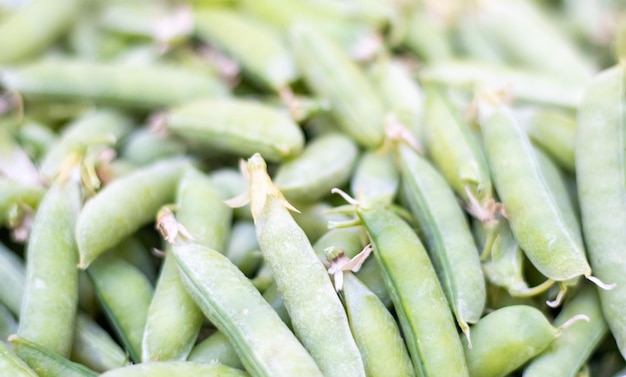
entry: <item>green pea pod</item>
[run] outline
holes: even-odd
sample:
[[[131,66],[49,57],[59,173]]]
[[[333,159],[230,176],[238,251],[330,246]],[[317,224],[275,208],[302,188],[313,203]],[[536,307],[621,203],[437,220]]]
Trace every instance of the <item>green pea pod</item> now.
[[[78,261],[78,254],[73,232],[82,202],[79,184],[71,179],[55,182],[45,195],[36,214],[27,248],[26,278],[20,313],[19,336],[39,344],[62,356],[69,356],[73,337],[76,312],[78,307],[79,274],[76,265]]]
[[[304,80],[315,95],[328,100],[332,105],[330,112],[336,120],[339,127],[362,146],[372,149],[382,146],[384,135],[384,124],[385,110],[381,99],[366,75],[333,41],[312,27],[303,25],[298,25],[292,29],[290,36],[296,61],[302,73]]]
[[[210,173],[210,176],[215,185],[220,191],[225,199],[232,198],[245,192],[248,187],[248,183],[240,173],[239,171],[231,168],[222,168],[214,170]],[[233,215],[236,219],[247,220],[252,220],[252,217],[249,205],[233,209]]]
[[[298,75],[294,59],[282,40],[280,35],[264,24],[244,14],[230,10],[218,9],[212,9],[195,12],[195,26],[198,36],[202,39],[215,44],[242,65],[243,69],[253,78],[272,89],[281,90],[297,79]]]
[[[247,372],[216,363],[210,364],[203,364],[192,362],[172,361],[167,362],[151,363],[144,363],[116,369],[112,370],[100,375],[102,377],[166,377],[174,375],[180,377],[193,377],[197,376],[210,377],[251,377]]]
[[[595,274],[603,281],[616,284],[615,289],[599,291],[602,310],[622,355],[626,355],[626,318],[623,314],[626,309],[626,302],[622,299],[626,293],[626,277],[623,272],[626,268],[626,251],[622,247],[626,241],[626,235],[623,230],[626,225],[626,201],[624,195],[626,191],[624,160],[625,98],[626,97],[624,65],[619,65],[608,69],[599,74],[587,88],[584,98],[578,113],[578,131],[576,149],[576,171],[579,198],[581,206],[583,230],[589,258]]]
[[[1,243],[0,245],[0,281],[4,282],[0,286],[0,303],[4,304],[14,315],[19,315],[21,306],[22,298],[24,295],[26,277],[25,268],[22,260],[14,253]]]
[[[527,70],[510,68],[502,65],[470,61],[448,61],[444,62],[438,62],[426,67],[420,71],[419,77],[423,83],[436,83],[458,88],[464,88],[472,92],[476,87],[487,86],[508,87],[514,99],[542,105],[548,105],[574,109],[578,106],[584,89],[583,85],[563,82],[552,76]]]
[[[227,337],[221,331],[217,331],[199,343],[194,346],[187,359],[189,361],[208,364],[215,363],[215,362],[235,368],[242,369],[244,368],[235,349]]]
[[[486,35],[482,31],[472,14],[465,14],[460,16],[453,31],[461,49],[465,55],[472,59],[489,63],[502,64],[505,62],[501,52],[488,40]]]
[[[284,304],[284,298],[278,290],[278,288],[275,282],[272,282],[263,292],[263,296],[265,300],[269,303],[279,316],[284,323],[290,328],[292,328],[291,319],[287,310]]]
[[[23,360],[41,377],[54,377],[58,376],[75,377],[95,377],[100,374],[80,364],[72,362],[65,358],[38,344],[27,340],[18,336],[13,335],[9,339],[12,344],[17,355]]]
[[[560,326],[575,315],[583,314],[589,318],[588,323],[575,323],[562,332],[560,336],[543,352],[529,363],[524,370],[523,377],[557,377],[574,377],[578,371],[589,358],[605,337],[608,332],[608,326],[601,310],[599,298],[595,286],[585,285],[570,302],[565,303],[562,310],[554,321],[554,326]]]
[[[52,145],[58,142],[58,135],[48,126],[34,121],[25,121],[17,131],[16,138],[18,142],[35,162],[40,162],[44,155],[47,154]]]
[[[571,229],[567,219],[561,211],[553,194],[548,188],[529,139],[519,126],[508,108],[501,105],[494,108],[493,113],[480,123],[486,151],[495,186],[505,208],[512,231],[530,261],[544,276],[557,281],[564,281],[583,275],[590,278],[591,270],[585,256],[585,250],[575,230]]]
[[[342,291],[351,329],[363,358],[367,375],[372,377],[381,376],[415,376],[411,360],[395,320],[377,296],[373,293],[350,272],[345,272]]]
[[[9,345],[4,342],[0,342],[0,376],[5,377],[38,377],[38,375],[21,359],[16,355]]]
[[[161,206],[173,202],[177,184],[186,165],[190,164],[186,159],[174,158],[154,163],[146,167],[136,170],[130,174],[112,182],[86,203],[78,219],[75,233],[80,255],[79,268],[84,269],[98,256],[118,244],[141,227],[152,221]]]
[[[425,250],[415,232],[399,216],[387,209],[374,207],[369,208],[357,207],[357,213],[366,228],[374,247],[374,252],[393,303],[413,364],[417,376],[468,376],[462,348],[448,303],[435,271]],[[440,350],[447,350],[443,354]]]
[[[443,178],[431,165],[408,146],[400,145],[398,151],[399,168],[401,172],[404,197],[417,221],[426,241],[428,251],[451,308],[461,329],[467,334],[468,330],[468,323],[476,323],[480,317],[484,308],[486,299],[486,290],[479,255],[464,215],[452,191]]]
[[[437,88],[430,88],[427,92],[427,102],[425,120],[427,139],[427,149],[430,157],[456,194],[461,197],[466,205],[470,205],[473,201],[477,201],[480,205],[484,205],[488,200],[493,200],[493,192],[491,179],[486,159],[480,147],[478,139],[472,133],[467,122],[463,119],[462,115],[444,96],[442,91]]]
[[[547,348],[557,337],[560,331],[552,326],[541,312],[533,307],[524,305],[514,305],[499,309],[487,315],[471,328],[470,333],[473,347],[469,348],[466,339],[462,339],[470,376],[493,377],[504,377]]]
[[[104,144],[104,147],[111,146],[106,144],[115,142],[129,133],[133,125],[131,119],[123,114],[113,110],[104,110],[104,109],[87,113],[75,121],[67,125],[63,130],[59,140],[48,152],[41,163],[40,170],[41,175],[49,180],[53,179],[59,172],[64,162],[70,154],[79,152],[83,149],[89,147],[90,143]]]
[[[281,165],[274,178],[275,184],[288,200],[307,203],[316,201],[328,194],[332,188],[343,186],[349,179],[358,156],[358,147],[347,137],[336,133],[321,136],[309,142],[301,155]]]
[[[141,351],[143,334],[149,306],[153,295],[153,289],[147,278],[134,266],[122,259],[108,252],[93,262],[87,270],[88,275],[94,287],[100,303],[109,321],[131,359],[138,363],[141,359]]]
[[[409,16],[408,27],[401,43],[413,52],[421,57],[427,62],[432,62],[445,61],[451,58],[453,55],[447,35],[448,31],[442,23],[435,22],[432,17],[428,17],[426,12],[417,11]]]
[[[56,3],[52,6],[45,0],[32,1],[3,20],[0,26],[0,44],[2,48],[0,52],[0,64],[12,63],[23,60],[43,50],[50,45],[70,27],[73,21],[79,14],[86,2],[82,0],[63,0]],[[19,35],[19,39],[14,38]]]
[[[96,322],[86,315],[79,312],[76,319],[76,325],[72,347],[71,360],[75,361],[89,368],[98,372],[103,372],[110,369],[121,367],[128,363],[128,357],[117,343],[111,337],[108,332],[101,328]]]
[[[257,231],[257,236],[264,258],[264,262],[270,266],[275,281],[282,296],[292,322],[294,332],[307,349],[325,376],[329,377],[338,376],[365,376],[363,364],[359,351],[351,334],[346,314],[329,278],[324,266],[315,253],[305,233],[297,224],[289,212],[288,208],[293,208],[285,199],[269,177],[267,171],[267,166],[261,155],[255,154],[247,162],[247,173],[251,182],[249,194],[252,212]],[[320,322],[319,313],[324,313],[324,320]]]
[[[166,115],[166,126],[172,133],[197,144],[242,156],[247,156],[256,152],[260,153],[270,161],[282,161],[298,155],[304,147],[304,136],[300,128],[283,113],[257,101],[238,99],[204,99],[172,108]]]
[[[256,376],[278,377],[283,376],[322,376],[312,358],[274,311],[250,282],[224,255],[201,245],[178,240],[172,247],[179,269],[182,281],[190,295],[213,324],[227,336],[247,370]]]
[[[155,283],[157,276],[157,271],[151,253],[145,244],[137,237],[130,237],[120,242],[114,249],[107,251],[125,260],[141,270],[151,283]]]
[[[0,71],[0,85],[9,90],[15,91],[27,99],[74,101],[92,101],[98,104],[111,104],[129,108],[155,108],[172,105],[203,97],[224,97],[227,91],[221,83],[214,78],[170,66],[158,64],[128,64],[84,61],[78,60],[44,60]]]
[[[386,205],[392,203],[394,200],[400,184],[400,176],[391,155],[380,155],[375,152],[364,152],[360,157],[350,182],[351,192],[360,203],[380,203]]]
[[[247,221],[239,221],[233,225],[228,244],[226,248],[225,254],[246,276],[250,277],[254,275],[261,264],[263,259],[256,237],[256,231],[253,222]]]
[[[7,307],[0,302],[0,339],[3,341],[8,338],[9,335],[13,334],[17,331],[18,325],[16,320],[13,315]]]
[[[182,141],[172,137],[166,137],[144,128],[135,131],[127,137],[121,149],[121,156],[126,160],[138,166],[148,165],[161,159],[170,158],[178,155],[185,154],[187,148]]]

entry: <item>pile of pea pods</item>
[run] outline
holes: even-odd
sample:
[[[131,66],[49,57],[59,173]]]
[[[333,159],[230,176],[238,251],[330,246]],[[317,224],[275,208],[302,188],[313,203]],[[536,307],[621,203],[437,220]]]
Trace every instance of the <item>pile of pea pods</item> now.
[[[0,0],[0,377],[248,376],[257,377],[626,377],[626,53],[626,3],[616,0],[56,0]]]

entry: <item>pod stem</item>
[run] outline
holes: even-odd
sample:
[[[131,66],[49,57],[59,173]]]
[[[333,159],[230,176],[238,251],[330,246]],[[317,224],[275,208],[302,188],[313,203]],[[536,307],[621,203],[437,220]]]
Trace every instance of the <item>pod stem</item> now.
[[[509,291],[511,294],[511,296],[520,297],[531,297],[539,294],[544,292],[552,286],[556,281],[552,279],[548,279],[540,284],[534,287],[521,290],[513,290],[513,292]]]
[[[587,279],[603,290],[611,290],[615,288],[617,284],[613,283],[609,284],[603,282],[598,278],[594,276],[590,275],[585,275],[586,280]]]
[[[558,329],[560,331],[569,327],[574,323],[583,320],[589,323],[590,319],[587,315],[583,314],[577,314],[572,317],[559,326]]]
[[[555,299],[551,301],[550,300],[546,301],[546,303],[549,307],[554,308],[560,306],[567,291],[567,285],[560,281],[559,286],[560,284],[560,289]]]

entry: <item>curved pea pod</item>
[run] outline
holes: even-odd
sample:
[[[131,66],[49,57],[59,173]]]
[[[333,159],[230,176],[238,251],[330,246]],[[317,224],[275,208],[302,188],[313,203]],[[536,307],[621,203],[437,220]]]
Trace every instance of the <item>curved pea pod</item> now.
[[[102,109],[87,113],[75,121],[67,125],[63,130],[59,141],[53,145],[41,162],[40,171],[43,177],[49,180],[53,179],[59,172],[65,160],[73,153],[80,153],[84,149],[89,147],[91,143],[100,144],[105,144],[114,143],[119,139],[123,137],[129,132],[133,125],[130,118],[119,112],[112,110],[106,110]]]
[[[168,377],[174,375],[180,377],[193,377],[197,376],[210,377],[250,377],[250,374],[244,371],[226,366],[217,363],[207,364],[202,364],[193,362],[177,361],[166,361],[168,362],[148,363],[144,363],[116,369],[112,370],[100,375],[103,377]]]
[[[86,315],[79,312],[76,319],[76,325],[72,347],[71,360],[75,361],[89,368],[98,372],[103,372],[110,369],[121,367],[128,363],[128,357],[118,344],[112,339],[108,332],[103,329],[94,321]]]
[[[624,173],[624,138],[625,100],[626,92],[624,85],[625,78],[624,65],[619,65],[606,70],[599,74],[588,87],[578,113],[578,132],[576,148],[576,171],[579,198],[581,206],[583,230],[589,258],[595,274],[603,281],[617,284],[612,291],[603,290],[599,291],[602,310],[622,355],[626,355],[626,318],[623,314],[626,309],[626,302],[622,299],[626,293],[626,277],[623,271],[626,269],[626,250],[622,247],[626,241],[626,201],[624,195],[626,188]]]
[[[9,335],[14,334],[17,330],[18,324],[12,313],[10,311],[4,304],[0,303],[0,338],[3,341],[8,338]]]
[[[215,362],[235,368],[242,369],[244,368],[235,349],[227,337],[221,331],[217,331],[199,343],[194,346],[187,359],[189,361],[207,364],[215,363]]]
[[[381,155],[375,152],[367,151],[360,156],[351,179],[350,184],[351,192],[360,203],[380,203],[386,205],[393,202],[397,193],[400,183],[400,176],[392,157],[391,154]]]
[[[425,160],[418,156],[415,151],[404,145],[400,145],[397,151],[402,180],[404,197],[417,221],[426,241],[428,251],[450,306],[463,333],[468,333],[468,323],[478,322],[484,308],[486,299],[486,290],[479,255],[464,215],[452,191],[439,173]]]
[[[26,252],[26,277],[20,312],[20,322],[17,335],[46,347],[62,356],[69,355],[73,338],[76,311],[78,307],[79,275],[76,266],[79,257],[73,233],[82,201],[79,184],[71,179],[55,182],[44,196],[35,217]]]
[[[142,341],[148,310],[153,294],[153,289],[150,283],[143,273],[128,262],[110,253],[107,253],[92,263],[86,271],[95,289],[99,302],[103,308],[109,322],[133,361],[137,362],[141,361],[141,353]]]
[[[248,183],[238,170],[230,168],[222,168],[214,170],[210,173],[210,176],[215,185],[221,192],[225,200],[226,199],[234,197],[246,191],[248,187]],[[252,217],[249,205],[233,209],[233,215],[236,219],[247,220],[252,220]]]
[[[190,163],[180,157],[161,161],[134,171],[128,175],[113,181],[85,204],[77,221],[75,234],[80,255],[79,268],[85,269],[96,258],[110,248],[118,244],[141,227],[152,221],[160,207],[174,200],[177,185],[185,166]]]
[[[370,71],[370,76],[374,84],[386,105],[387,112],[395,115],[397,121],[404,125],[415,137],[418,144],[424,145],[424,128],[423,124],[424,100],[421,88],[406,65],[396,59],[386,57],[374,63]]]
[[[385,111],[382,101],[366,74],[330,39],[312,27],[303,25],[298,25],[290,30],[291,42],[295,57],[305,82],[317,96],[327,99],[332,105],[330,112],[340,128],[361,145],[370,149],[374,149],[382,145],[384,136],[384,124]]]
[[[17,355],[23,360],[41,377],[53,377],[57,376],[78,377],[95,377],[100,374],[80,364],[71,361],[34,342],[29,341],[13,334],[9,339]]]
[[[492,377],[505,376],[519,367],[529,360],[543,351],[557,338],[560,330],[553,327],[541,312],[533,307],[524,305],[514,305],[499,309],[487,315],[471,328],[470,333],[472,341],[472,348],[468,347],[467,340],[462,339],[470,376]]]
[[[239,12],[221,9],[209,9],[195,12],[195,26],[196,32],[200,38],[214,44],[242,65],[244,71],[248,72],[252,78],[260,82],[271,89],[278,90],[285,88],[298,78],[297,68],[291,53],[281,38],[281,35],[262,23]]]
[[[9,345],[4,342],[0,342],[0,377],[38,377],[38,375],[21,359],[16,355]]]
[[[565,281],[582,275],[591,277],[591,269],[586,259],[583,245],[561,211],[553,194],[547,186],[528,136],[522,131],[508,108],[501,105],[494,108],[492,113],[480,124],[490,168],[496,189],[504,205],[512,231],[526,255],[533,264],[544,276],[557,281]]]
[[[285,114],[273,108],[253,100],[231,99],[204,99],[174,107],[166,113],[166,126],[168,130],[184,139],[206,147],[214,148],[241,156],[248,156],[257,152],[261,154],[270,161],[282,161],[298,155],[304,147],[304,136],[300,128]]]
[[[160,135],[145,128],[141,128],[128,135],[121,149],[121,157],[127,161],[138,166],[143,166],[148,165],[162,159],[169,158],[186,153],[187,148],[182,141],[172,137],[168,137]]]
[[[291,160],[280,165],[274,177],[274,183],[287,199],[299,202],[314,202],[330,193],[331,188],[343,186],[349,179],[358,156],[358,148],[351,139],[343,135],[335,133],[321,136],[308,143],[302,154]]]
[[[588,323],[575,323],[562,332],[560,336],[544,351],[527,365],[524,370],[523,376],[528,377],[557,377],[574,377],[578,371],[589,358],[608,332],[608,326],[602,313],[596,288],[587,284],[577,294],[572,300],[564,304],[562,310],[553,322],[554,326],[561,326],[568,320],[576,315],[582,314],[589,318]]]
[[[157,280],[157,269],[151,254],[151,252],[145,244],[137,237],[130,237],[120,242],[114,249],[107,251],[125,260],[139,269],[148,279],[152,284]]]
[[[246,369],[256,376],[322,376],[318,368],[311,357],[293,334],[247,278],[222,254],[201,245],[178,240],[172,247],[179,269],[182,282],[191,296],[211,322],[228,337]]]
[[[576,119],[573,114],[547,109],[532,109],[525,111],[522,110],[519,116],[522,125],[532,142],[540,148],[553,159],[562,168],[571,173],[575,173],[575,147],[577,134],[576,129]]]
[[[50,6],[50,2],[43,0],[30,2],[25,6],[6,17],[0,25],[0,44],[2,48],[0,52],[0,64],[12,63],[23,60],[43,50],[51,44],[67,30],[78,15],[86,2],[82,0],[64,0],[56,2],[54,6]],[[14,38],[19,34],[20,38]]]
[[[356,212],[364,225],[373,243],[375,256],[390,294],[413,364],[416,375],[423,376],[468,376],[462,348],[448,303],[435,271],[423,246],[414,231],[396,214],[385,208],[368,208],[359,207]],[[445,349],[445,354],[438,351]]]
[[[363,358],[367,375],[372,377],[379,376],[415,376],[411,360],[395,320],[377,296],[373,293],[350,272],[345,272],[342,291],[351,329]]]
[[[452,57],[453,53],[448,40],[446,26],[441,23],[436,22],[433,17],[429,17],[427,12],[414,11],[409,17],[408,26],[401,43],[413,52],[417,54],[428,62],[446,61]]]
[[[4,304],[14,315],[19,315],[21,306],[22,298],[24,295],[24,288],[26,279],[25,268],[21,259],[4,245],[0,243],[0,281],[4,282],[0,286],[0,303]]]
[[[315,253],[305,233],[297,224],[289,212],[293,207],[288,203],[268,176],[266,164],[260,154],[255,154],[248,160],[245,172],[251,183],[248,195],[257,231],[257,236],[266,264],[270,266],[274,278],[290,316],[295,334],[309,352],[326,377],[340,376],[365,376],[363,364],[359,351],[351,334],[346,314],[329,278],[324,266]],[[319,313],[324,313],[324,321],[319,322]],[[231,205],[242,204],[231,200]]]
[[[250,277],[254,275],[263,261],[263,259],[256,236],[256,230],[252,221],[240,221],[233,224],[228,243],[225,249],[225,254],[246,276]]]
[[[486,159],[479,145],[479,141],[471,131],[467,122],[463,118],[462,114],[445,98],[440,88],[430,88],[427,92],[425,119],[427,147],[429,156],[456,194],[463,199],[465,204],[469,205],[475,201],[482,206],[489,200],[493,200],[493,191],[491,179]]]
[[[163,64],[127,64],[107,62],[98,62],[75,60],[44,60],[0,71],[0,84],[7,89],[17,92],[25,98],[35,100],[92,101],[98,104],[112,104],[127,108],[143,108],[148,109],[169,106],[202,97],[218,97],[225,96],[227,92],[223,85],[214,78]]]
[[[508,87],[514,99],[524,102],[574,109],[578,107],[585,85],[559,81],[553,76],[521,69],[514,69],[498,64],[486,64],[478,61],[454,61],[438,62],[426,67],[420,71],[419,78],[424,83],[436,83],[458,88],[463,88],[472,91],[477,87],[485,86]]]

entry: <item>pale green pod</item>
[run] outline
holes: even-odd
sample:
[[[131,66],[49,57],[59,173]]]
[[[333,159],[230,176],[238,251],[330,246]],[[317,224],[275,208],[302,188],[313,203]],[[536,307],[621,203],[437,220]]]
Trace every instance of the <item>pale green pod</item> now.
[[[254,275],[261,264],[263,259],[256,236],[256,230],[252,221],[238,221],[232,226],[232,230],[230,234],[228,243],[225,249],[225,254],[246,276],[250,277]]]
[[[225,335],[221,331],[217,331],[199,343],[194,346],[187,359],[189,361],[208,364],[214,363],[216,362],[230,367],[242,369],[244,368],[234,347]]]
[[[299,126],[295,123],[285,114],[258,101],[242,99],[203,99],[172,108],[166,114],[166,125],[168,130],[184,139],[196,144],[241,156],[246,157],[258,152],[271,161],[281,161],[297,156],[302,150],[304,146],[304,136]]]
[[[18,325],[17,321],[9,310],[4,304],[0,303],[0,340],[5,342],[9,335],[13,334],[17,331]]]
[[[0,342],[0,377],[39,377],[28,365],[17,356],[9,345],[4,342]]]
[[[473,91],[477,88],[485,87],[508,88],[512,97],[516,100],[543,105],[548,105],[574,109],[579,105],[584,89],[584,85],[573,83],[563,82],[550,75],[521,69],[514,69],[501,65],[471,61],[453,60],[455,61],[438,62],[426,67],[420,71],[419,76],[420,80],[425,83],[437,83]]]
[[[181,241],[177,241],[172,248],[177,261],[182,281],[189,293],[210,321],[227,336],[246,369],[256,376],[278,377],[283,376],[322,376],[318,368],[309,354],[247,278],[223,255],[202,245]]]
[[[173,202],[178,182],[184,168],[190,163],[181,157],[161,161],[134,171],[124,177],[114,180],[87,202],[80,214],[76,227],[75,233],[80,255],[79,268],[85,268],[98,256],[118,244],[141,227],[154,220],[157,212],[163,205]]]
[[[400,177],[391,154],[384,155],[380,155],[375,152],[364,152],[360,157],[351,179],[350,184],[351,192],[360,203],[374,203],[389,204],[393,202],[400,184]]]
[[[90,112],[64,127],[59,140],[56,144],[52,146],[42,161],[40,167],[40,172],[44,178],[51,180],[59,173],[61,168],[68,157],[73,153],[84,153],[84,149],[98,145],[100,151],[107,147],[112,147],[115,142],[129,133],[133,125],[131,119],[125,115],[114,110],[105,109]]]
[[[33,121],[26,121],[17,129],[16,139],[33,161],[38,162],[47,154],[50,149],[58,140],[58,135],[46,125]]]
[[[71,359],[96,371],[101,372],[123,366],[128,363],[128,356],[116,342],[111,337],[108,332],[103,329],[94,321],[86,315],[79,312],[76,319],[76,325],[72,347]]]
[[[309,142],[301,154],[297,157],[280,165],[274,177],[274,182],[278,188],[288,200],[304,203],[314,202],[329,194],[332,188],[343,186],[349,179],[358,156],[358,148],[351,139],[341,134],[336,133],[321,136]]]
[[[144,363],[116,369],[112,370],[100,375],[102,377],[169,377],[173,376],[182,377],[194,377],[198,376],[209,377],[251,377],[248,373],[239,369],[232,368],[219,364],[201,364],[192,362],[170,361],[169,362],[149,363]]]
[[[465,55],[472,59],[489,63],[503,64],[503,59],[501,53],[487,38],[479,27],[474,17],[470,14],[465,14],[460,16],[456,23],[454,30],[454,35]]]
[[[203,97],[222,97],[228,93],[223,84],[213,77],[162,64],[127,64],[107,62],[93,62],[78,60],[44,60],[0,71],[0,84],[7,89],[17,92],[27,99],[92,102],[99,104],[113,104],[128,108],[145,108],[150,109],[182,103]]]
[[[493,377],[504,377],[547,348],[557,337],[560,330],[553,327],[539,310],[533,307],[524,305],[513,305],[496,310],[482,318],[470,331],[472,342],[472,348],[468,347],[467,339],[462,336],[462,340],[470,376]]]
[[[464,214],[453,193],[441,175],[424,159],[408,146],[400,145],[397,154],[402,180],[403,194],[411,212],[415,217],[422,233],[430,256],[453,313],[463,332],[468,333],[468,323],[476,323],[482,315],[486,300],[486,289],[478,252]]]
[[[73,232],[81,206],[82,199],[79,184],[70,177],[64,181],[56,181],[44,196],[36,214],[26,251],[26,277],[20,312],[20,322],[17,335],[46,347],[62,356],[68,356],[72,346],[76,314],[78,306],[79,276],[76,266],[78,259],[78,252]]]
[[[137,237],[130,237],[120,242],[114,249],[108,251],[136,266],[148,279],[152,284],[157,280],[157,268],[151,252],[145,244]]]
[[[361,145],[370,149],[374,149],[382,145],[384,137],[384,126],[385,110],[382,101],[368,77],[346,54],[333,40],[320,33],[312,26],[298,25],[290,30],[291,42],[295,57],[304,79],[314,94],[329,101],[332,105],[330,112],[340,128]]]
[[[229,10],[216,8],[199,11],[194,14],[196,32],[200,38],[215,45],[238,62],[251,77],[272,89],[279,90],[286,87],[298,77],[295,61],[279,34],[264,24],[244,14]]]
[[[308,238],[292,217],[288,210],[290,206],[268,176],[266,163],[259,154],[255,154],[248,161],[247,168],[251,183],[250,190],[251,208],[257,230],[257,236],[264,258],[264,262],[270,266],[279,291],[283,297],[295,333],[307,349],[326,377],[339,376],[365,376],[363,364],[359,351],[352,336],[345,311],[334,289],[324,266],[315,253]],[[325,321],[318,321],[321,312]]]
[[[14,253],[1,243],[0,246],[0,281],[4,282],[0,286],[0,303],[4,304],[14,315],[19,316],[26,278],[25,268],[22,260]]]
[[[238,170],[230,168],[220,168],[212,171],[209,175],[216,187],[222,194],[224,199],[228,199],[233,198],[245,192],[248,187],[248,183]],[[249,205],[233,209],[233,215],[236,219],[247,220],[252,220],[252,216],[250,210]]]
[[[577,125],[578,131],[576,150],[576,172],[584,235],[590,262],[595,275],[604,282],[617,285],[611,290],[599,290],[600,300],[603,312],[622,355],[626,355],[626,318],[623,314],[626,310],[626,303],[623,299],[626,294],[626,251],[623,247],[626,242],[626,200],[625,163],[624,158],[626,106],[625,65],[619,65],[608,69],[599,74],[588,87],[578,113]]]
[[[342,292],[351,329],[361,353],[364,363],[366,372],[368,377],[405,377],[416,376],[405,344],[394,318],[376,295],[372,292],[350,272],[345,272],[344,276]]]
[[[565,303],[562,310],[553,322],[553,326],[560,326],[573,317],[581,314],[587,316],[589,320],[587,323],[583,322],[574,323],[562,332],[558,338],[552,342],[549,347],[526,366],[523,373],[523,377],[576,377],[578,371],[589,358],[608,333],[608,326],[602,313],[596,287],[586,284],[571,301]]]
[[[519,125],[508,108],[503,105],[497,105],[481,124],[486,153],[496,190],[505,208],[512,231],[528,258],[543,275],[557,281],[565,281],[583,275],[587,277],[591,276],[591,268],[585,256],[584,246],[575,230],[570,228],[570,222],[561,210],[553,193],[548,186],[530,141]]]
[[[41,377],[53,377],[57,376],[72,377],[95,377],[100,374],[80,364],[75,363],[36,343],[12,334],[9,339],[17,355],[23,360]]]
[[[56,2],[53,6],[46,0],[30,1],[27,6],[13,12],[0,23],[0,61],[0,65],[17,62],[26,59],[43,50],[50,45],[68,29],[70,28],[73,21],[80,13],[86,1],[80,0],[64,0]]]
[[[142,341],[148,310],[153,294],[153,288],[147,278],[135,267],[126,261],[108,252],[93,262],[87,270],[88,275],[93,284],[100,303],[113,329],[122,342],[125,350],[133,361],[139,362],[141,358]]]
[[[187,148],[183,142],[173,137],[167,137],[156,133],[146,128],[141,128],[128,135],[121,149],[121,157],[127,161],[138,166],[148,165],[161,159],[170,158],[181,154],[185,154]]]
[[[410,16],[407,29],[403,39],[402,44],[421,57],[427,62],[435,62],[449,60],[453,55],[448,39],[446,27],[442,22],[438,22],[431,17],[425,12],[416,11]]]

